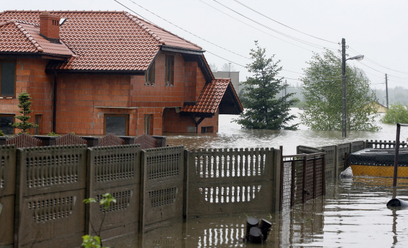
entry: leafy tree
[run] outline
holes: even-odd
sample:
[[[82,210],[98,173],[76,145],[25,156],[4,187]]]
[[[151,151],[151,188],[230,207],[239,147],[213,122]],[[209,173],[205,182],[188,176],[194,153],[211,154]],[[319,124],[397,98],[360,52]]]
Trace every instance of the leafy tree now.
[[[289,109],[297,100],[290,99],[293,94],[289,94],[279,97],[278,93],[285,87],[282,83],[283,78],[278,76],[278,75],[282,68],[279,64],[280,61],[274,62],[273,60],[274,56],[267,58],[265,49],[260,47],[257,41],[255,41],[256,49],[251,49],[250,55],[252,59],[252,63],[247,65],[249,72],[253,73],[253,77],[249,77],[245,82],[241,83],[244,87],[242,94],[242,103],[245,109],[238,119],[234,121],[249,129],[272,129],[276,130],[281,129],[297,129],[298,124],[292,125],[288,125],[289,121],[295,118],[295,116],[289,114]]]
[[[18,97],[19,103],[18,108],[19,106],[20,110],[19,112],[23,115],[16,116],[15,118],[21,121],[19,122],[13,122],[12,127],[23,130],[19,133],[25,133],[29,130],[34,128],[38,126],[38,125],[32,123],[27,121],[32,117],[28,115],[33,112],[30,108],[32,103],[30,100],[31,100],[31,98],[29,94],[25,92],[22,92]]]
[[[301,117],[301,121],[307,126],[314,130],[330,131],[333,130],[342,130],[342,67],[341,58],[335,55],[332,51],[327,50],[323,55],[314,54],[312,58],[308,63],[309,67],[304,70],[305,75],[302,79],[303,83],[303,92],[306,104],[306,108]],[[365,75],[363,71],[354,67],[346,66],[347,82],[347,130],[364,131],[378,131],[380,127],[375,124],[375,114],[377,110],[372,102],[377,101],[375,94],[369,87],[369,80]]]
[[[384,117],[380,120],[384,123],[389,124],[405,123],[408,123],[408,107],[401,104],[402,103],[399,103],[391,105]]]

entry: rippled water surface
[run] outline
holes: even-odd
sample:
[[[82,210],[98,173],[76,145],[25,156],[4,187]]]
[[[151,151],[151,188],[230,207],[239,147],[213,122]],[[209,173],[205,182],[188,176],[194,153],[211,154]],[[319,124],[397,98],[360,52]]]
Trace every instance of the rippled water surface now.
[[[150,231],[133,239],[132,244],[128,243],[123,247],[275,247],[408,247],[408,210],[390,210],[385,205],[393,196],[392,179],[356,177],[352,179],[328,182],[326,196],[308,202],[304,205],[298,205],[289,210],[274,214],[266,212],[262,214],[243,213],[239,215],[198,218],[194,218],[176,222],[165,223],[159,228]],[[167,135],[167,143],[171,145],[183,145],[188,148],[235,148],[258,147],[284,147],[284,154],[295,154],[297,145],[318,146],[330,145],[357,140],[395,140],[395,134],[396,126],[380,124],[383,129],[379,132],[351,132],[346,140],[341,138],[341,132],[320,132],[308,130],[305,126],[300,126],[300,130],[294,131],[244,130],[234,123],[229,122],[237,116],[223,115],[220,119],[220,129],[218,134],[184,135]],[[245,223],[248,216],[263,218],[272,222],[273,228],[266,243],[259,245],[245,243],[240,240],[244,235]],[[400,179],[396,194],[399,198],[408,201],[408,182]],[[401,138],[408,137],[408,130],[402,129]],[[293,108],[292,113],[299,114],[299,110]]]
[[[195,149],[198,148],[240,148],[271,147],[278,148],[283,145],[283,153],[286,155],[296,154],[296,146],[301,145],[312,146],[317,147],[342,143],[360,140],[395,140],[396,125],[389,125],[378,122],[382,129],[378,132],[350,132],[345,140],[342,137],[342,133],[337,131],[313,131],[302,125],[299,126],[299,130],[294,131],[286,130],[246,130],[241,128],[240,125],[230,122],[238,117],[235,115],[220,115],[219,120],[219,132],[216,134],[197,134],[181,135],[167,134],[167,143],[171,145],[183,145],[187,148]],[[408,128],[401,128],[401,139],[404,140],[408,137]],[[290,112],[298,117],[301,110],[294,108]],[[300,119],[294,119],[292,123],[298,123]],[[378,121],[382,116],[378,115]]]
[[[243,213],[239,215],[195,218],[188,219],[184,221],[174,221],[170,223],[163,223],[162,227],[152,230],[134,239],[131,243],[120,247],[249,247],[364,247],[408,247],[408,210],[391,210],[386,207],[386,203],[391,199],[393,194],[392,179],[358,177],[353,179],[339,180],[328,184],[326,196],[312,200],[303,205],[296,205],[290,210],[275,214],[267,213],[253,215],[249,213]],[[265,219],[273,223],[273,227],[265,244],[253,244],[242,242],[241,238],[245,232],[245,223],[248,216]],[[401,199],[408,200],[408,180],[400,181],[396,193]]]

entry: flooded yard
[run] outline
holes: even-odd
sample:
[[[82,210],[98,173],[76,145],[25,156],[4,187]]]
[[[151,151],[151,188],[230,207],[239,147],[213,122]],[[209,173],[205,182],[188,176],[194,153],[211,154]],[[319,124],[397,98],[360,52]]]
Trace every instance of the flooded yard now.
[[[161,227],[148,231],[123,247],[270,247],[408,247],[408,210],[392,210],[387,208],[386,204],[393,196],[392,179],[357,177],[350,179],[327,182],[326,196],[312,200],[303,205],[296,205],[290,210],[285,210],[276,214],[267,212],[260,214],[246,213],[230,216],[218,216],[191,218],[183,221],[163,223]],[[272,147],[277,148],[283,144],[285,154],[295,154],[297,145],[319,146],[330,145],[359,140],[395,140],[395,125],[388,125],[380,123],[382,130],[376,133],[368,132],[351,132],[347,139],[341,139],[341,132],[332,132],[312,131],[302,126],[296,131],[244,130],[234,123],[229,122],[236,116],[220,116],[220,130],[218,134],[184,135],[175,135],[166,137],[169,145],[183,145],[187,148],[201,148]],[[245,226],[246,220],[249,216],[266,219],[272,223],[272,229],[265,244],[250,244],[241,241],[245,234]],[[400,180],[396,192],[397,197],[408,201],[408,180]],[[404,129],[401,135],[405,139],[408,135],[408,129]],[[298,114],[299,110],[294,109],[294,114]]]
[[[184,221],[176,221],[165,223],[160,227],[147,232],[134,239],[131,245],[120,246],[123,247],[228,247],[361,247],[408,247],[408,210],[392,210],[387,208],[386,204],[393,196],[392,179],[358,177],[351,179],[328,183],[326,196],[308,202],[304,205],[296,205],[291,209],[275,214],[267,213],[259,214],[243,213],[238,215],[191,218]],[[273,223],[272,228],[267,241],[263,244],[255,244],[245,243],[241,239],[245,234],[245,224],[248,216],[265,219]],[[398,197],[404,200],[408,200],[408,180],[400,180],[396,193]]]

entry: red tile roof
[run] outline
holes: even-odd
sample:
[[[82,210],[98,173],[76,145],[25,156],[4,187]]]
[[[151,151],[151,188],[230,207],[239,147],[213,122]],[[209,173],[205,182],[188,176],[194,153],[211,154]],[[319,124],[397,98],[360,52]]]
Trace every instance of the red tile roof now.
[[[239,99],[234,89],[230,78],[226,79],[215,79],[210,83],[206,84],[198,100],[195,105],[185,105],[181,110],[181,112],[189,113],[206,114],[214,114],[216,113],[223,98],[229,86],[235,98]],[[240,111],[244,110],[241,104],[238,100]]]
[[[125,71],[145,71],[153,60],[160,49],[160,46],[168,46],[191,50],[202,51],[202,48],[175,35],[126,12],[96,11],[46,11],[67,19],[60,27],[60,39],[76,56],[70,58],[68,62],[55,65],[53,69],[68,70],[93,70],[97,71],[102,70]],[[5,11],[0,14],[0,23],[14,20],[15,23],[27,22],[39,25],[39,15],[45,11]],[[7,36],[4,42],[8,42],[14,52],[39,52],[32,48],[28,51],[27,36],[24,40],[20,34],[19,39]],[[8,51],[1,47],[0,52]]]
[[[5,52],[33,53],[39,53],[47,55],[54,55],[71,57],[74,54],[62,43],[54,43],[49,41],[40,35],[40,27],[32,24],[24,23],[19,23],[15,21],[10,21],[0,25],[0,51]]]

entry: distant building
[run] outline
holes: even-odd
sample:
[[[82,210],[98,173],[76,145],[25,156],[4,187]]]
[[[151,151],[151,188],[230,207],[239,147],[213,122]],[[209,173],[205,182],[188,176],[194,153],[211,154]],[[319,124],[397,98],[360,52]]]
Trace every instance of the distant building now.
[[[387,107],[375,101],[370,103],[370,104],[374,106],[377,111],[377,113],[386,113],[388,109],[387,108]]]
[[[388,109],[387,108],[387,107],[377,102],[373,102],[374,106],[377,108],[377,112],[380,113],[386,113]]]
[[[232,83],[235,90],[235,92],[239,93],[239,71],[216,71],[218,72],[213,72],[214,77],[217,78],[230,78]]]

